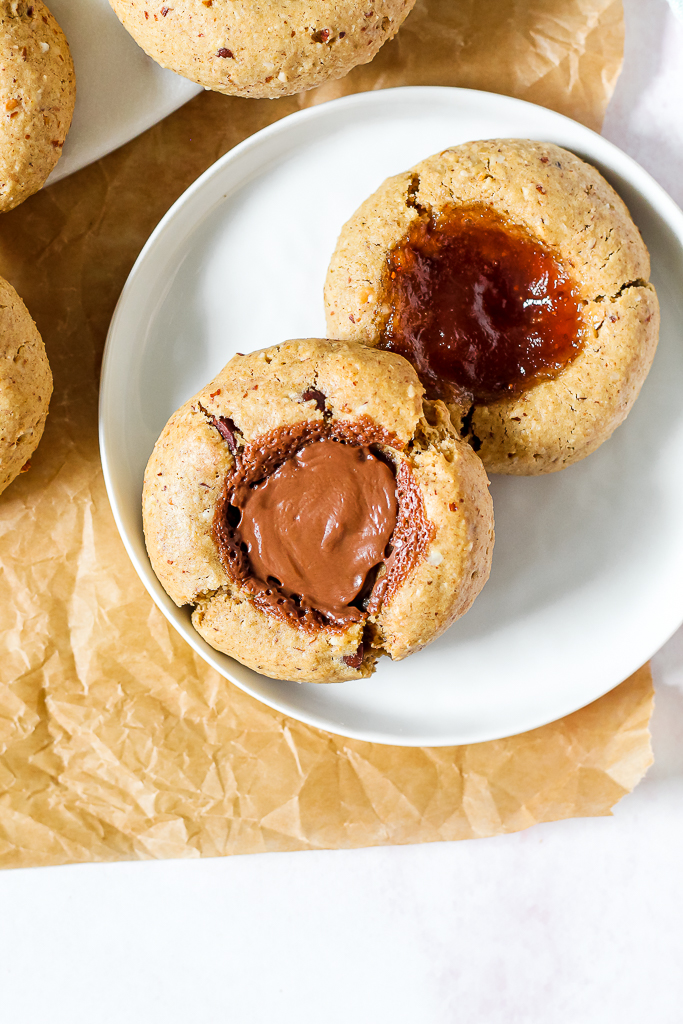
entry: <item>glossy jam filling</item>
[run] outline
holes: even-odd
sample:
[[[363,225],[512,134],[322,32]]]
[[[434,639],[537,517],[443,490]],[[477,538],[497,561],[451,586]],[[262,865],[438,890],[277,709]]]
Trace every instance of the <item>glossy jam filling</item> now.
[[[414,224],[406,238],[388,254],[385,299],[391,311],[379,345],[406,357],[415,367],[430,396],[450,401],[483,403],[523,392],[538,381],[555,377],[578,355],[584,341],[579,291],[552,253],[517,225],[512,225],[487,207],[451,208]]]

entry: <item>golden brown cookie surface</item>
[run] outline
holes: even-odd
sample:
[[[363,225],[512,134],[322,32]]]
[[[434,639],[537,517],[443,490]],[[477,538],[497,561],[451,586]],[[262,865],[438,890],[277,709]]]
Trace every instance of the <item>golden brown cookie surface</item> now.
[[[40,189],[59,159],[72,118],[75,100],[75,79],[73,65],[65,37],[51,13],[41,0],[0,0],[0,212],[8,211]]]
[[[42,340],[26,307],[12,286],[0,277],[0,493],[13,481],[26,466],[42,437],[52,390],[52,376]]]
[[[371,5],[357,0],[262,0],[255,4],[239,0],[167,0],[151,3],[146,0],[109,0],[115,12],[139,45],[158,63],[210,89],[231,95],[268,98],[289,95],[344,76],[356,65],[370,62],[384,42],[393,37],[416,0],[379,0]]]
[[[382,652],[398,660],[423,647],[468,609],[488,578],[493,540],[493,516],[485,470],[470,448],[456,437],[442,403],[426,403],[416,374],[403,358],[352,344],[308,339],[233,358],[220,375],[173,416],[160,436],[146,470],[143,500],[144,533],[151,562],[164,588],[178,605],[194,604],[193,625],[210,644],[254,669],[277,678],[330,682],[369,676]],[[361,458],[377,457],[393,474],[397,510],[390,545],[342,615],[333,620],[301,601],[287,602],[286,582],[250,578],[237,516],[230,521],[236,491],[244,484],[253,488],[269,480],[298,453],[310,453],[319,444],[353,446]]]
[[[649,279],[649,256],[622,200],[594,168],[557,146],[524,140],[493,140],[463,144],[426,159],[411,170],[386,181],[345,224],[329,267],[325,292],[329,336],[354,339],[373,346],[382,345],[392,314],[388,277],[392,255],[421,223],[436,223],[450,212],[485,210],[533,242],[565,272],[575,294],[580,315],[580,342],[568,362],[550,379],[536,379],[526,388],[492,400],[465,395],[448,403],[456,429],[469,439],[491,472],[533,474],[555,471],[586,456],[607,439],[629,412],[652,363],[658,335],[658,302]]]

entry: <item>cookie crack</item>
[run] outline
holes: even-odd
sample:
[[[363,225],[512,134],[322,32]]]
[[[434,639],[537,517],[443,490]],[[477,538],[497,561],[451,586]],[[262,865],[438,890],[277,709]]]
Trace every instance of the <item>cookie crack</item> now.
[[[322,413],[325,421],[328,422],[332,419],[333,412],[327,405],[327,397],[318,387],[318,372],[316,368],[313,374],[313,385],[302,393],[301,402],[315,401],[317,410]]]
[[[347,655],[342,658],[345,664],[362,672],[364,668],[370,675],[375,662],[382,656],[390,656],[386,646],[387,638],[384,631],[378,622],[367,619],[364,625],[362,639],[356,652],[352,655]]]
[[[481,439],[473,432],[473,419],[476,407],[476,403],[472,403],[462,420],[460,431],[461,437],[466,440],[469,445],[475,452],[479,451],[482,445]]]
[[[417,197],[420,187],[420,177],[418,173],[412,172],[406,195],[406,206],[410,209],[414,209],[420,218],[426,219],[431,216],[431,207],[423,205],[419,202]]]
[[[653,285],[641,277],[625,283],[612,295],[598,295],[592,300],[596,303],[609,302],[614,302],[624,294],[628,290],[635,288],[643,288],[649,290],[653,290]]]
[[[200,591],[193,596],[192,600],[187,602],[187,606],[191,606],[195,609],[199,603],[203,601],[208,602],[216,596],[225,593],[230,593],[231,588],[226,584],[219,587]]]
[[[341,660],[349,667],[355,669],[363,676],[370,675],[375,662],[382,656],[389,654],[385,646],[386,637],[379,624],[366,619],[363,625],[362,639],[354,653],[341,656]],[[203,605],[207,605],[214,597],[225,595],[238,603],[253,603],[253,596],[238,586],[226,584],[219,587],[200,591],[193,596],[192,600],[187,602],[185,606],[192,608],[192,614],[198,613],[201,619],[204,613]]]
[[[14,353],[12,357],[12,362],[16,363],[19,358],[21,351],[31,346],[29,342],[22,342],[17,348]]]
[[[231,418],[222,416],[217,417],[212,414],[203,406],[201,402],[197,402],[197,408],[204,417],[207,425],[216,429],[227,445],[234,459],[236,459],[240,447],[244,447],[246,442],[242,433]]]

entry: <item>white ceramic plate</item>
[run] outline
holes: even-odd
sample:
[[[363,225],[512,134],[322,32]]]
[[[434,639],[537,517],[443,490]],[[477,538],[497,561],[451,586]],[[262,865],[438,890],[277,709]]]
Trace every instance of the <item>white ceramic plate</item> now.
[[[48,5],[66,35],[75,65],[77,96],[74,118],[61,158],[49,180],[52,183],[98,159],[148,128],[201,91],[201,87],[157,65],[135,42],[116,17],[107,0],[48,0]]]
[[[204,659],[250,694],[291,716],[340,734],[385,743],[436,746],[481,741],[528,730],[569,713],[602,695],[646,661],[683,622],[683,214],[648,174],[614,146],[582,126],[549,110],[503,96],[459,89],[407,88],[356,95],[297,113],[255,135],[222,158],[185,193],[156,229],[131,272],[111,325],[103,368],[100,417],[102,459],[110,499],[125,546],[145,586],[169,620]],[[626,424],[595,455],[563,472],[540,478],[494,478],[492,483],[497,533],[491,578],[471,611],[431,647],[399,664],[383,658],[373,679],[337,685],[300,684],[264,678],[209,648],[192,628],[188,609],[177,609],[159,586],[144,548],[140,504],[144,466],[160,431],[173,411],[217,373],[235,351],[248,351],[290,338],[325,335],[322,294],[327,264],[342,224],[384,178],[453,143],[489,137],[527,137],[557,142],[597,165],[625,199],[650,249],[662,310],[661,340],[654,367]]]

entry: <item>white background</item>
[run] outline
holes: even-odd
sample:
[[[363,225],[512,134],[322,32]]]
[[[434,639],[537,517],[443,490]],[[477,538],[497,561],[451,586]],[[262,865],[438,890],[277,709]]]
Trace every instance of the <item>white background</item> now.
[[[219,860],[81,866],[0,873],[0,1021],[15,1024],[169,1024],[206,1021],[383,1024],[454,1024],[681,1024],[683,1016],[683,636],[681,631],[654,660],[658,704],[653,721],[655,764],[639,788],[617,806],[614,818],[566,821],[491,840],[359,851],[265,855]],[[605,123],[605,135],[633,155],[683,204],[683,26],[675,21],[663,0],[626,0],[627,36],[625,67]]]

